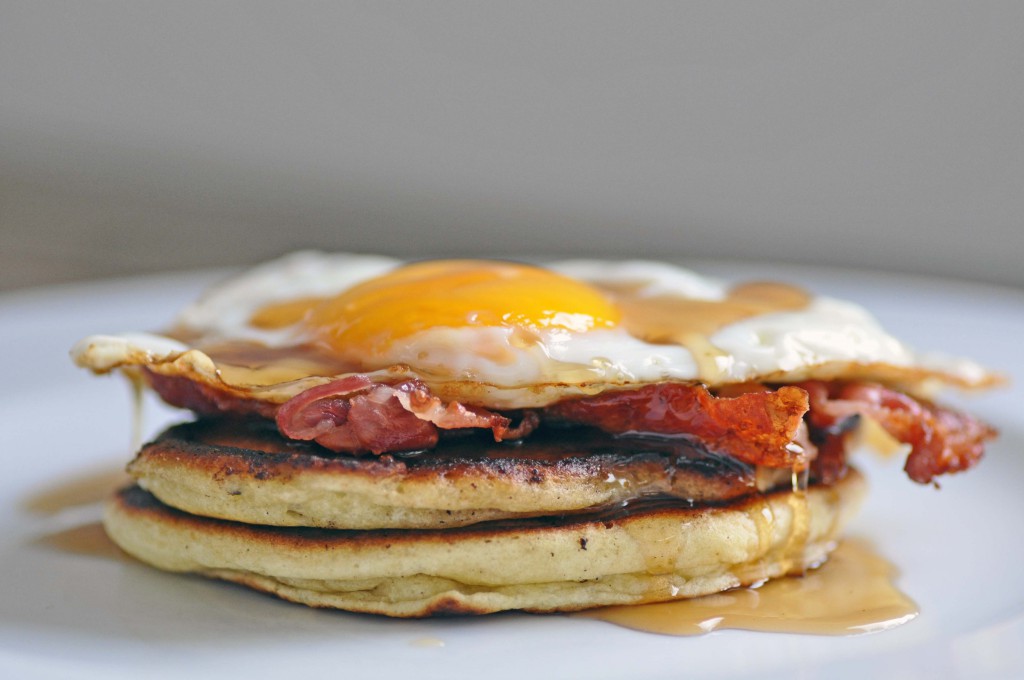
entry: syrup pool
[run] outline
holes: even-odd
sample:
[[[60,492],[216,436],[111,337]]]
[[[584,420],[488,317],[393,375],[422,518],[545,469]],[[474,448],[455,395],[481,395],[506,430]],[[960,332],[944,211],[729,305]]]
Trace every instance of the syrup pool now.
[[[573,616],[602,620],[639,631],[680,636],[699,635],[722,629],[738,629],[771,632],[829,635],[853,635],[887,630],[913,620],[918,614],[917,605],[894,585],[897,569],[863,540],[850,538],[839,545],[824,565],[803,575],[772,580],[757,588],[741,588],[710,596],[682,601],[643,605],[609,607],[578,613]]]

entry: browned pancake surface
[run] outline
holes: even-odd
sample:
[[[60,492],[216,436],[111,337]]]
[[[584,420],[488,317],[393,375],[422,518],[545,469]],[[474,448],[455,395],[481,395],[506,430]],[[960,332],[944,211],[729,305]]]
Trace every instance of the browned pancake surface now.
[[[788,481],[788,471],[762,472],[724,456],[713,454],[683,438],[614,437],[588,429],[548,429],[522,442],[497,443],[484,436],[449,437],[435,450],[375,457],[331,453],[315,444],[286,440],[266,421],[202,420],[173,427],[143,448],[128,470],[166,504],[200,515],[270,525],[360,529],[391,528],[444,528],[506,518],[581,512],[648,496],[668,496],[690,504],[727,502]]]

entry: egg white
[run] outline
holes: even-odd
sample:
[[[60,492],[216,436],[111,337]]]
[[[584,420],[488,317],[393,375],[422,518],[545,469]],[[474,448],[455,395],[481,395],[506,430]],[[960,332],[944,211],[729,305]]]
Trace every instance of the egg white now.
[[[262,308],[272,304],[310,297],[332,297],[357,284],[385,273],[401,265],[402,261],[390,257],[337,253],[331,254],[312,251],[298,251],[252,268],[213,287],[200,298],[180,312],[173,325],[178,330],[203,339],[255,340],[273,346],[281,346],[295,341],[295,329],[286,329],[281,333],[253,327],[248,321]]]

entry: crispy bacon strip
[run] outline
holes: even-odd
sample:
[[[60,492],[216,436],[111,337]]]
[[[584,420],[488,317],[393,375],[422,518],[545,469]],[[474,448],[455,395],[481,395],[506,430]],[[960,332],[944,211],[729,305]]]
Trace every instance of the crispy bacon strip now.
[[[975,465],[983,454],[985,441],[997,435],[995,429],[968,415],[914,398],[878,384],[861,382],[843,383],[827,383],[819,381],[808,381],[800,385],[809,392],[811,407],[809,418],[811,425],[820,428],[828,428],[850,417],[860,415],[872,418],[897,440],[912,447],[904,468],[910,479],[920,483],[929,483],[938,475],[963,471]]]
[[[456,402],[444,403],[419,381],[407,381],[393,385],[375,384],[364,376],[351,376],[304,391],[278,408],[275,420],[282,434],[292,439],[312,440],[336,452],[369,452],[380,455],[385,452],[433,448],[437,443],[440,429],[478,428],[491,430],[496,441],[525,436],[537,425],[536,416],[531,414],[516,427],[512,427],[510,418],[481,408],[468,407]]]
[[[712,396],[705,386],[673,383],[661,383],[627,391],[608,392],[592,397],[557,403],[544,409],[543,416],[569,423],[593,426],[610,433],[647,433],[669,435],[690,434],[714,451],[724,453],[751,464],[772,467],[805,467],[811,452],[794,443],[809,406],[807,393],[798,387],[784,386],[774,390],[749,392],[730,398]]]

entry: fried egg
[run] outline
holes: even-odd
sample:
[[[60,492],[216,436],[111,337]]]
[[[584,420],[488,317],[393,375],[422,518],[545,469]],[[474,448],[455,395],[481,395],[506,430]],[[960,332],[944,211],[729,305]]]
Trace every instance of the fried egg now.
[[[580,260],[538,266],[505,261],[447,260],[405,263],[386,257],[300,252],[257,267],[217,286],[182,312],[167,332],[88,336],[75,345],[71,353],[77,364],[97,372],[146,370],[191,379],[234,394],[279,404],[308,388],[357,372],[384,380],[418,377],[442,398],[493,408],[530,408],[570,397],[664,381],[700,382],[713,387],[754,381],[781,382],[813,378],[851,377],[886,380],[922,391],[931,382],[977,388],[997,380],[986,369],[966,360],[919,354],[890,335],[862,307],[776,283],[731,285],[670,264],[641,261],[614,263]]]

